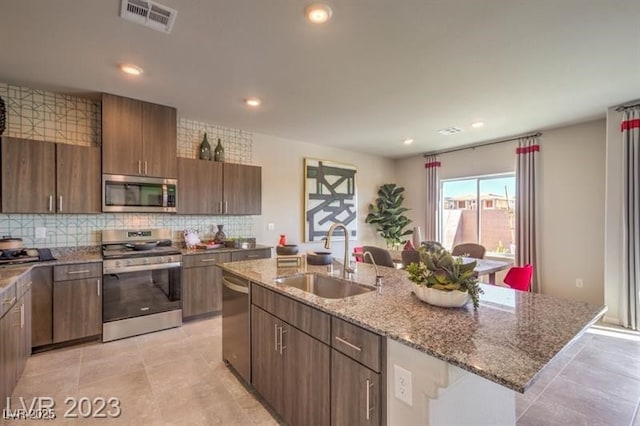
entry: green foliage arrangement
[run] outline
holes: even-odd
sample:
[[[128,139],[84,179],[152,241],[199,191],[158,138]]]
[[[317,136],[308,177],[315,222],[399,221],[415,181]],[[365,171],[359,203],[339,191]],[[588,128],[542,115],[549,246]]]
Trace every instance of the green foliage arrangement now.
[[[384,239],[388,247],[396,247],[403,243],[403,237],[412,234],[412,230],[404,230],[412,221],[402,214],[410,209],[402,206],[404,199],[404,187],[399,187],[395,184],[391,183],[381,185],[378,191],[378,197],[375,204],[369,204],[369,213],[365,219],[366,223],[377,225],[377,230]]]
[[[443,248],[436,248],[428,251],[424,246],[419,248],[421,262],[408,264],[406,269],[409,274],[409,279],[416,284],[443,291],[467,291],[473,303],[474,309],[477,309],[479,305],[479,295],[484,293],[483,292],[474,273],[476,262],[464,263],[462,258],[454,258],[449,251]]]

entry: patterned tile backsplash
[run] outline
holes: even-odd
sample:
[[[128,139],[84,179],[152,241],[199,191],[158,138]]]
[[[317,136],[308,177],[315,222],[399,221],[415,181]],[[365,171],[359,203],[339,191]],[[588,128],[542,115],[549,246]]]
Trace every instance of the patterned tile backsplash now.
[[[254,221],[252,216],[214,216],[151,214],[105,214],[96,215],[38,214],[0,214],[0,236],[8,235],[23,238],[25,247],[61,247],[95,245],[100,244],[100,231],[104,229],[149,228],[170,228],[174,233],[174,241],[182,240],[182,230],[189,228],[197,229],[202,237],[213,237],[219,224],[223,224],[226,236],[247,238],[254,236]],[[7,109],[7,126],[4,135],[16,137],[88,146],[101,144],[101,103],[97,101],[40,90],[0,83],[0,96],[4,99]],[[252,133],[178,117],[177,130],[177,152],[180,157],[197,158],[201,141],[205,132],[213,149],[219,137],[225,150],[226,161],[244,164],[252,164]],[[46,238],[35,238],[35,227],[46,228]]]

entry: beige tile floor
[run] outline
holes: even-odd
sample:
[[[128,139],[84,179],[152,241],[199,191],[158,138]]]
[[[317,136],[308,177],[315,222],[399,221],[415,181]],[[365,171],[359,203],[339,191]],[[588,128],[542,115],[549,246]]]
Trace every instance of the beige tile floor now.
[[[37,354],[31,357],[12,397],[14,401],[19,397],[52,396],[56,403],[56,422],[35,422],[35,424],[64,424],[73,423],[111,425],[272,425],[277,424],[268,412],[237,380],[222,362],[221,347],[221,318],[216,318],[186,323],[182,327],[107,343],[95,343]],[[81,398],[116,397],[121,401],[121,417],[107,419],[64,419],[63,414],[70,405],[64,403],[67,397]],[[34,425],[34,421],[12,421],[2,423],[11,425],[28,424]]]
[[[103,344],[96,343],[37,354],[30,358],[13,396],[28,399],[38,396],[51,396],[56,400],[58,420],[42,424],[159,425],[272,425],[277,424],[266,409],[237,380],[221,362],[221,318],[215,318],[186,323],[183,327]],[[575,425],[640,426],[640,336],[592,328],[553,360],[533,386],[523,395],[517,394],[518,426],[541,425]],[[62,415],[68,406],[64,402],[66,397],[117,397],[121,400],[122,416],[110,419],[63,419]],[[38,424],[31,421],[5,421],[9,425]]]

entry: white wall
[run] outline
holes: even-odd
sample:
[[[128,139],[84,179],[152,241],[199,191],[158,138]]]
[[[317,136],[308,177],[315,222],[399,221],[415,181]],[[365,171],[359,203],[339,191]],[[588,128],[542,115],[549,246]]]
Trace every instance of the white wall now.
[[[254,226],[257,242],[277,245],[279,234],[286,234],[288,243],[300,244],[302,250],[322,249],[322,243],[304,243],[303,233],[304,229],[304,189],[303,166],[305,157],[332,160],[357,166],[356,182],[358,206],[358,222],[357,226],[358,240],[350,242],[350,247],[367,243],[384,246],[384,242],[378,235],[372,225],[363,222],[368,212],[368,205],[376,200],[378,187],[382,184],[394,182],[394,164],[393,160],[371,155],[308,143],[289,140],[273,136],[255,133],[253,139],[253,163],[262,166],[262,215],[255,218]],[[332,244],[331,251],[340,259],[345,247],[337,241]],[[275,224],[275,228],[272,232],[266,228],[269,223]]]
[[[600,304],[604,303],[604,241],[605,119],[544,131],[541,137],[540,168],[540,235],[538,272],[543,293],[566,298]],[[515,141],[440,155],[441,166],[440,179],[509,172],[515,171]],[[408,188],[415,186],[423,189],[407,191],[407,205],[412,208],[411,217],[424,226],[424,188],[425,174],[422,155],[396,161],[397,183]],[[575,278],[582,278],[585,286],[581,289],[575,288]]]
[[[604,226],[606,121],[602,119],[576,125],[545,131],[542,137],[540,178],[540,238],[538,256],[540,263],[539,280],[543,293],[559,297],[590,302],[596,304],[604,304]],[[584,284],[583,288],[576,288],[576,278],[581,278]]]

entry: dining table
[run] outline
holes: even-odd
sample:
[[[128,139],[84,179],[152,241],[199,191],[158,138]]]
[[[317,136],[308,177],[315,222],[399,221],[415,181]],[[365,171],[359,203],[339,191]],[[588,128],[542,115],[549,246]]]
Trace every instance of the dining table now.
[[[486,259],[479,259],[468,257],[461,257],[464,263],[468,263],[476,260],[476,265],[474,270],[478,275],[480,277],[486,277],[486,282],[481,278],[481,282],[484,282],[495,285],[501,285],[501,283],[496,283],[496,273],[507,269],[513,265],[513,261],[508,260]],[[401,257],[402,250],[389,250],[392,258],[393,262],[402,267],[402,255]],[[353,253],[354,257],[361,259],[361,253]]]

